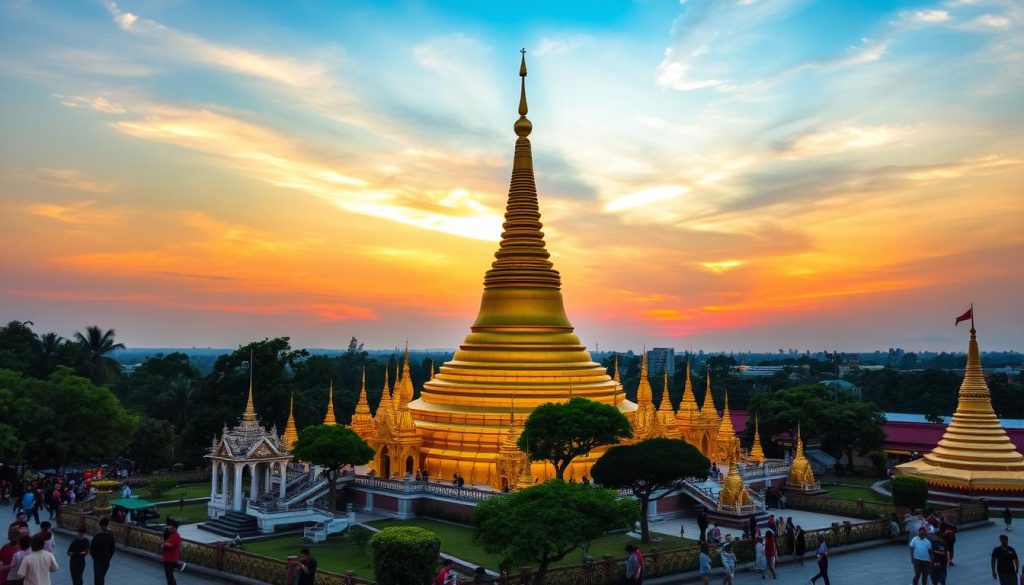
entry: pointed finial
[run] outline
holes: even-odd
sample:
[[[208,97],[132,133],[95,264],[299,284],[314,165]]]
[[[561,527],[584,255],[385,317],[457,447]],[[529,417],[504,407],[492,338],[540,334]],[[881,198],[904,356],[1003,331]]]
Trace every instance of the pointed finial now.
[[[641,377],[645,379],[648,375],[648,367],[646,347],[644,344],[642,358]]]
[[[333,378],[330,383],[329,392],[329,397],[327,407],[327,409],[323,423],[325,425],[336,425],[337,423],[334,412],[333,397]]]
[[[253,392],[253,364],[254,356],[252,348],[250,354],[249,367],[250,365],[250,376],[247,402],[243,416],[243,424],[247,426],[252,426],[257,424],[257,418],[254,407]]]
[[[521,51],[522,57],[520,69],[521,85],[521,97],[518,111],[520,115],[514,126],[515,133],[522,138],[528,137],[532,131],[532,124],[526,117],[528,110],[525,87],[525,79],[527,75],[527,70],[525,60],[525,55],[526,51],[524,47]]]

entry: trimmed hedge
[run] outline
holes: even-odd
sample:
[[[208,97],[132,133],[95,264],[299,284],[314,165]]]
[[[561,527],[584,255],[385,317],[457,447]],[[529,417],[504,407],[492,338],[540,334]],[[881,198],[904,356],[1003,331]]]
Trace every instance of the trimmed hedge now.
[[[372,553],[376,581],[378,585],[428,585],[432,580],[441,548],[441,539],[430,531],[418,527],[406,526],[385,528],[373,535],[369,542]]]
[[[891,483],[891,490],[895,506],[899,507],[923,509],[926,507],[928,491],[927,481],[914,477],[894,477]]]

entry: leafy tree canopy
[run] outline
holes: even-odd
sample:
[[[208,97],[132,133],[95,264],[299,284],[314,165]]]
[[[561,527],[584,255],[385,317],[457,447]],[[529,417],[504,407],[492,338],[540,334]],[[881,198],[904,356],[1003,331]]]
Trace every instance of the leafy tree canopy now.
[[[581,484],[571,484],[558,480],[552,480],[538,485],[480,502],[472,515],[474,538],[489,553],[503,555],[503,566],[512,567],[535,562],[538,566],[535,583],[542,584],[549,564],[560,560],[573,551],[601,536],[607,531],[632,525],[638,515],[636,501],[619,499],[613,490]]]
[[[552,462],[558,479],[563,479],[565,471],[574,459],[604,445],[617,444],[621,438],[632,438],[632,430],[628,420],[616,407],[576,396],[566,403],[547,403],[535,408],[526,421],[524,430],[518,441],[518,446],[534,461],[544,460]]]
[[[687,478],[706,479],[710,465],[709,461],[696,447],[680,440],[661,438],[654,438],[631,445],[612,446],[592,467],[591,473],[595,482],[605,487],[630,489],[640,502],[640,518],[642,542],[649,542],[648,508],[654,492],[673,487],[680,480]]]
[[[374,450],[368,445],[350,428],[339,425],[312,425],[302,429],[291,451],[297,459],[321,466],[325,469],[332,484],[330,492],[331,511],[334,509],[335,495],[335,484],[338,471],[346,465],[358,466],[368,463],[374,456]]]

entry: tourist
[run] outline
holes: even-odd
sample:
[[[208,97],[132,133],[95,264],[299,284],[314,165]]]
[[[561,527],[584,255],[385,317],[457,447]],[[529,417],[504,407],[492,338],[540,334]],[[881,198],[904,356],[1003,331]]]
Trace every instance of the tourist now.
[[[180,560],[180,554],[181,538],[177,531],[178,524],[176,520],[170,519],[167,524],[167,529],[162,548],[162,559],[167,585],[176,585],[176,580],[174,576],[174,572]],[[187,565],[183,564],[181,570]]]
[[[708,525],[708,517],[705,509],[701,508],[698,512],[697,517],[697,522],[699,530],[699,542],[705,542],[705,535]]]
[[[20,537],[20,532],[16,526],[8,529],[7,539],[9,540],[0,548],[0,585],[7,582],[6,578],[11,568],[12,560],[15,554],[20,548],[18,544]]]
[[[48,521],[43,521],[40,525],[40,532],[36,535],[42,536],[44,541],[44,550],[52,554],[54,547],[54,537],[51,528],[51,523]]]
[[[459,475],[457,479],[457,485],[460,489],[464,487],[465,483],[463,476]]]
[[[429,483],[429,473],[427,470],[423,470],[422,475],[422,479],[424,483]]]
[[[937,534],[930,538],[932,546],[931,551],[931,566],[929,575],[933,585],[946,585],[946,581],[948,557],[948,550],[944,539]]]
[[[717,543],[721,542],[721,530],[717,521],[715,521],[713,527],[711,530],[707,540],[711,543]]]
[[[774,531],[770,529],[765,532],[764,547],[764,553],[766,561],[766,571],[771,574],[773,580],[778,578],[775,570],[775,566],[778,552],[777,541]],[[767,578],[766,574],[762,574],[763,579]]]
[[[625,561],[624,575],[625,585],[638,585],[640,582],[641,569],[636,554],[636,548],[633,544],[628,544],[624,546],[627,554]]]
[[[634,547],[633,553],[636,558],[638,566],[637,579],[636,581],[637,585],[641,583],[644,570],[645,566],[645,558],[642,552],[639,547]]]
[[[955,565],[954,559],[954,555],[956,540],[957,527],[955,523],[949,522],[944,527],[941,533],[948,553],[948,565]]]
[[[928,585],[928,577],[931,560],[931,554],[932,544],[927,535],[927,529],[922,525],[918,530],[918,535],[912,539],[909,545],[910,551],[910,558],[914,572],[913,585],[918,585],[919,579],[922,585]]]
[[[457,487],[459,483],[459,474],[456,472],[453,474],[452,485]]]
[[[7,585],[22,585],[23,581],[23,577],[18,574],[21,565],[24,558],[30,553],[31,537],[27,535],[20,535],[18,542],[18,549],[14,554],[11,561],[10,568],[7,575]]]
[[[24,557],[20,564],[17,575],[21,578],[24,585],[51,585],[50,573],[58,571],[58,566],[55,558],[52,553],[44,549],[45,539],[44,535],[38,534],[31,538],[31,552]]]
[[[1014,548],[1008,545],[1008,535],[999,535],[1000,545],[994,548],[991,557],[991,562],[992,578],[998,580],[999,585],[1018,585],[1017,579],[1017,575],[1020,569],[1018,556]]]
[[[777,525],[774,514],[770,514],[767,523],[767,529],[777,533]]]
[[[28,517],[33,517],[38,527],[40,522],[39,520],[38,509],[35,492],[30,488],[26,489],[21,499],[21,507]]]
[[[763,576],[767,568],[767,561],[764,540],[760,537],[755,537],[754,541],[755,543],[755,560],[754,571]]]
[[[702,543],[700,548],[699,559],[699,574],[701,578],[701,583],[705,585],[709,585],[711,577],[711,560],[709,554],[708,543]]]
[[[787,542],[791,554],[795,554],[795,526],[792,520],[792,517],[787,517],[785,524],[785,530]]]
[[[811,585],[814,585],[820,577],[823,581],[824,585],[830,585],[830,582],[828,574],[828,550],[825,538],[823,537],[819,537],[818,542],[818,546],[816,550],[816,556],[819,572],[813,577],[810,580]]]
[[[75,539],[71,541],[67,553],[71,559],[69,563],[72,585],[83,585],[83,578],[86,562],[86,557],[89,551],[89,540],[86,535],[86,527],[84,524],[77,527]]]
[[[99,520],[100,531],[93,538],[90,544],[90,556],[92,557],[94,570],[94,585],[104,585],[105,581],[105,576],[109,568],[110,562],[115,553],[116,549],[114,537],[108,530],[109,522],[109,518],[104,517]]]
[[[313,585],[316,581],[315,577],[317,568],[317,561],[311,554],[309,548],[301,548],[298,560],[298,566],[299,572],[297,581],[297,585]]]
[[[434,581],[434,585],[448,585],[457,584],[457,575],[453,569],[453,561],[447,558],[443,560],[441,568],[437,574]]]
[[[723,585],[732,585],[735,575],[735,571],[737,563],[737,557],[732,551],[732,543],[728,541],[722,545],[720,554],[725,575]]]
[[[1005,527],[1005,531],[1009,532],[1012,531],[1012,526],[1013,514],[1008,506],[1004,508],[1003,517]]]
[[[794,547],[794,553],[798,560],[800,567],[804,566],[803,556],[806,552],[806,536],[800,525],[795,526]]]
[[[779,505],[780,509],[786,509],[787,507],[787,500],[788,502],[787,496],[784,490],[780,492],[779,501]]]

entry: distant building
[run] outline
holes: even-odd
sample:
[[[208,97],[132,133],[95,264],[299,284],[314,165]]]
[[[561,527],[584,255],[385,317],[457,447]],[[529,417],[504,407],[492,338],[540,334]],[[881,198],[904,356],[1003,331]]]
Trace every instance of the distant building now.
[[[667,371],[669,376],[673,376],[675,372],[674,348],[654,348],[647,352],[649,375],[653,377],[660,377]]]
[[[756,366],[742,365],[735,368],[740,378],[755,378],[772,377],[778,372],[784,370],[785,366]]]

